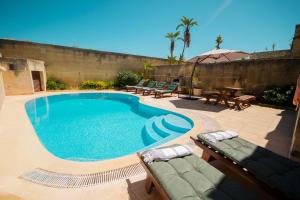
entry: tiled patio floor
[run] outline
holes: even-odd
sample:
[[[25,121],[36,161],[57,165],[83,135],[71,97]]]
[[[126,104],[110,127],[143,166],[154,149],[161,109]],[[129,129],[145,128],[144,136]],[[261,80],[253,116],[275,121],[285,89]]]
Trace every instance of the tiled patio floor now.
[[[185,100],[174,97],[159,99],[155,99],[151,97],[145,97],[143,101],[172,110],[179,110],[197,116],[199,120],[195,123],[201,123],[204,130],[209,130],[212,128],[230,129],[238,132],[240,136],[256,144],[260,145],[284,156],[288,155],[291,139],[292,128],[295,120],[295,112],[290,110],[283,110],[257,106],[252,106],[242,111],[230,110],[221,105],[217,106],[204,104],[198,100],[192,101]],[[150,196],[144,191],[144,184],[145,174],[133,177],[129,179],[107,184],[84,188],[67,189],[55,188],[51,188],[34,184],[23,180],[17,179],[14,174],[4,174],[0,172],[0,199],[10,199],[14,200],[21,199],[91,199],[126,199],[141,200],[159,199],[158,194],[154,191]],[[11,140],[8,135],[0,130],[0,139],[4,139]],[[201,153],[201,149],[196,149],[196,153]],[[0,153],[5,151],[0,147]]]

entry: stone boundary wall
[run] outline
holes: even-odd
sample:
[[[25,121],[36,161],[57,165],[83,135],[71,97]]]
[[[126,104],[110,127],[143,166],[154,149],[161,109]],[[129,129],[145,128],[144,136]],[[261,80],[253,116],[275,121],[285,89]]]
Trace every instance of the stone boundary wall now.
[[[291,50],[278,50],[274,51],[270,51],[260,52],[251,53],[250,55],[250,59],[260,59],[273,58],[286,57],[286,58],[291,56]]]
[[[200,82],[198,83],[198,87],[208,90],[215,88],[230,86],[238,86],[244,88],[244,92],[249,93],[256,94],[271,86],[282,86],[291,84],[295,84],[300,72],[300,58],[288,59],[284,58],[275,59],[245,60],[221,63],[201,64],[197,67],[194,77],[197,77]],[[178,78],[180,79],[183,85],[188,85],[194,63],[187,63],[189,64],[175,65],[167,65],[155,66],[151,73],[152,77],[158,80],[167,80],[169,81]]]
[[[54,45],[36,43],[30,42],[0,39],[0,51],[3,57],[21,58],[41,60],[45,61],[47,77],[56,77],[66,82],[71,86],[75,87],[85,80],[103,80],[105,81],[114,80],[118,72],[122,70],[129,70],[141,73],[143,70],[143,63],[150,63],[154,65],[164,64],[168,63],[166,59],[117,53],[108,52],[77,48]]]

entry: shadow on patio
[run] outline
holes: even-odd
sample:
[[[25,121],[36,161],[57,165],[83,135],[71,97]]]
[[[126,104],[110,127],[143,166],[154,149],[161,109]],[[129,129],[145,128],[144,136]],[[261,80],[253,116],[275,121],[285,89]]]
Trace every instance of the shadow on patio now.
[[[291,110],[284,110],[278,115],[282,117],[281,118],[277,125],[275,129],[267,134],[265,138],[268,141],[266,145],[266,148],[270,150],[283,156],[287,157],[289,153],[289,148],[291,144],[292,133],[296,118],[296,112],[295,112]]]
[[[199,110],[211,112],[220,112],[226,109],[228,109],[225,105],[221,105],[205,104],[203,100],[202,99],[196,100],[188,100],[179,98],[175,100],[170,100],[170,102],[178,108],[188,109],[195,110]]]

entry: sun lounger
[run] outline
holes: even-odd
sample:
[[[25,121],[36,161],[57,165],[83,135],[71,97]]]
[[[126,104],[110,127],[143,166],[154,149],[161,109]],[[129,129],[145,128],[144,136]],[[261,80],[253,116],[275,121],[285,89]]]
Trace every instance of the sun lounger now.
[[[126,85],[125,88],[126,88],[127,92],[131,90],[135,90],[135,87],[143,87],[146,81],[147,80],[144,79],[140,80],[138,84],[134,86]]]
[[[155,99],[157,97],[163,97],[164,94],[166,94],[170,93],[171,95],[177,90],[178,86],[179,83],[175,82],[173,82],[165,89],[155,89],[154,91],[155,95]]]
[[[150,88],[148,89],[155,87],[155,86],[157,82],[155,81],[149,81],[147,85],[146,86],[146,87],[141,86],[137,86],[136,85],[135,90],[136,88],[135,93],[138,93],[139,90],[142,91],[145,89],[146,89]]]
[[[254,193],[247,190],[238,183],[228,178],[221,172],[197,156],[193,154],[181,157],[173,158],[167,161],[155,161],[149,164],[144,162],[143,159],[142,154],[138,153],[142,165],[147,173],[146,186],[146,190],[149,194],[154,186],[159,193],[162,199],[167,200],[179,200],[188,199],[192,200],[213,199],[257,199]],[[173,145],[174,147],[179,145]]]
[[[166,84],[166,82],[157,82],[155,86],[151,88],[147,87],[149,88],[145,87],[143,89],[143,95],[150,94],[157,89],[163,89],[163,88]]]
[[[202,158],[208,161],[215,159],[222,161],[222,163],[226,165],[236,172],[241,173],[257,181],[258,184],[278,197],[282,197],[282,199],[300,199],[300,165],[295,162],[254,144],[239,137],[233,137],[233,138],[215,142],[210,142],[202,134],[198,134],[197,139],[192,138],[198,146],[199,146],[204,150],[203,153]]]

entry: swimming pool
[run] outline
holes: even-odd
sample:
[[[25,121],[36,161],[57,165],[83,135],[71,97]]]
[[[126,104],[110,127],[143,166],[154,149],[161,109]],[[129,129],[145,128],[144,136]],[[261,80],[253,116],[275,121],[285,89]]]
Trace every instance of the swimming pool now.
[[[192,120],[180,114],[142,104],[136,96],[119,93],[78,93],[74,94],[66,94],[47,96],[34,99],[26,102],[25,109],[39,139],[46,149],[54,155],[60,158],[69,160],[85,162],[109,159],[120,157],[167,142],[189,131],[193,126]]]

